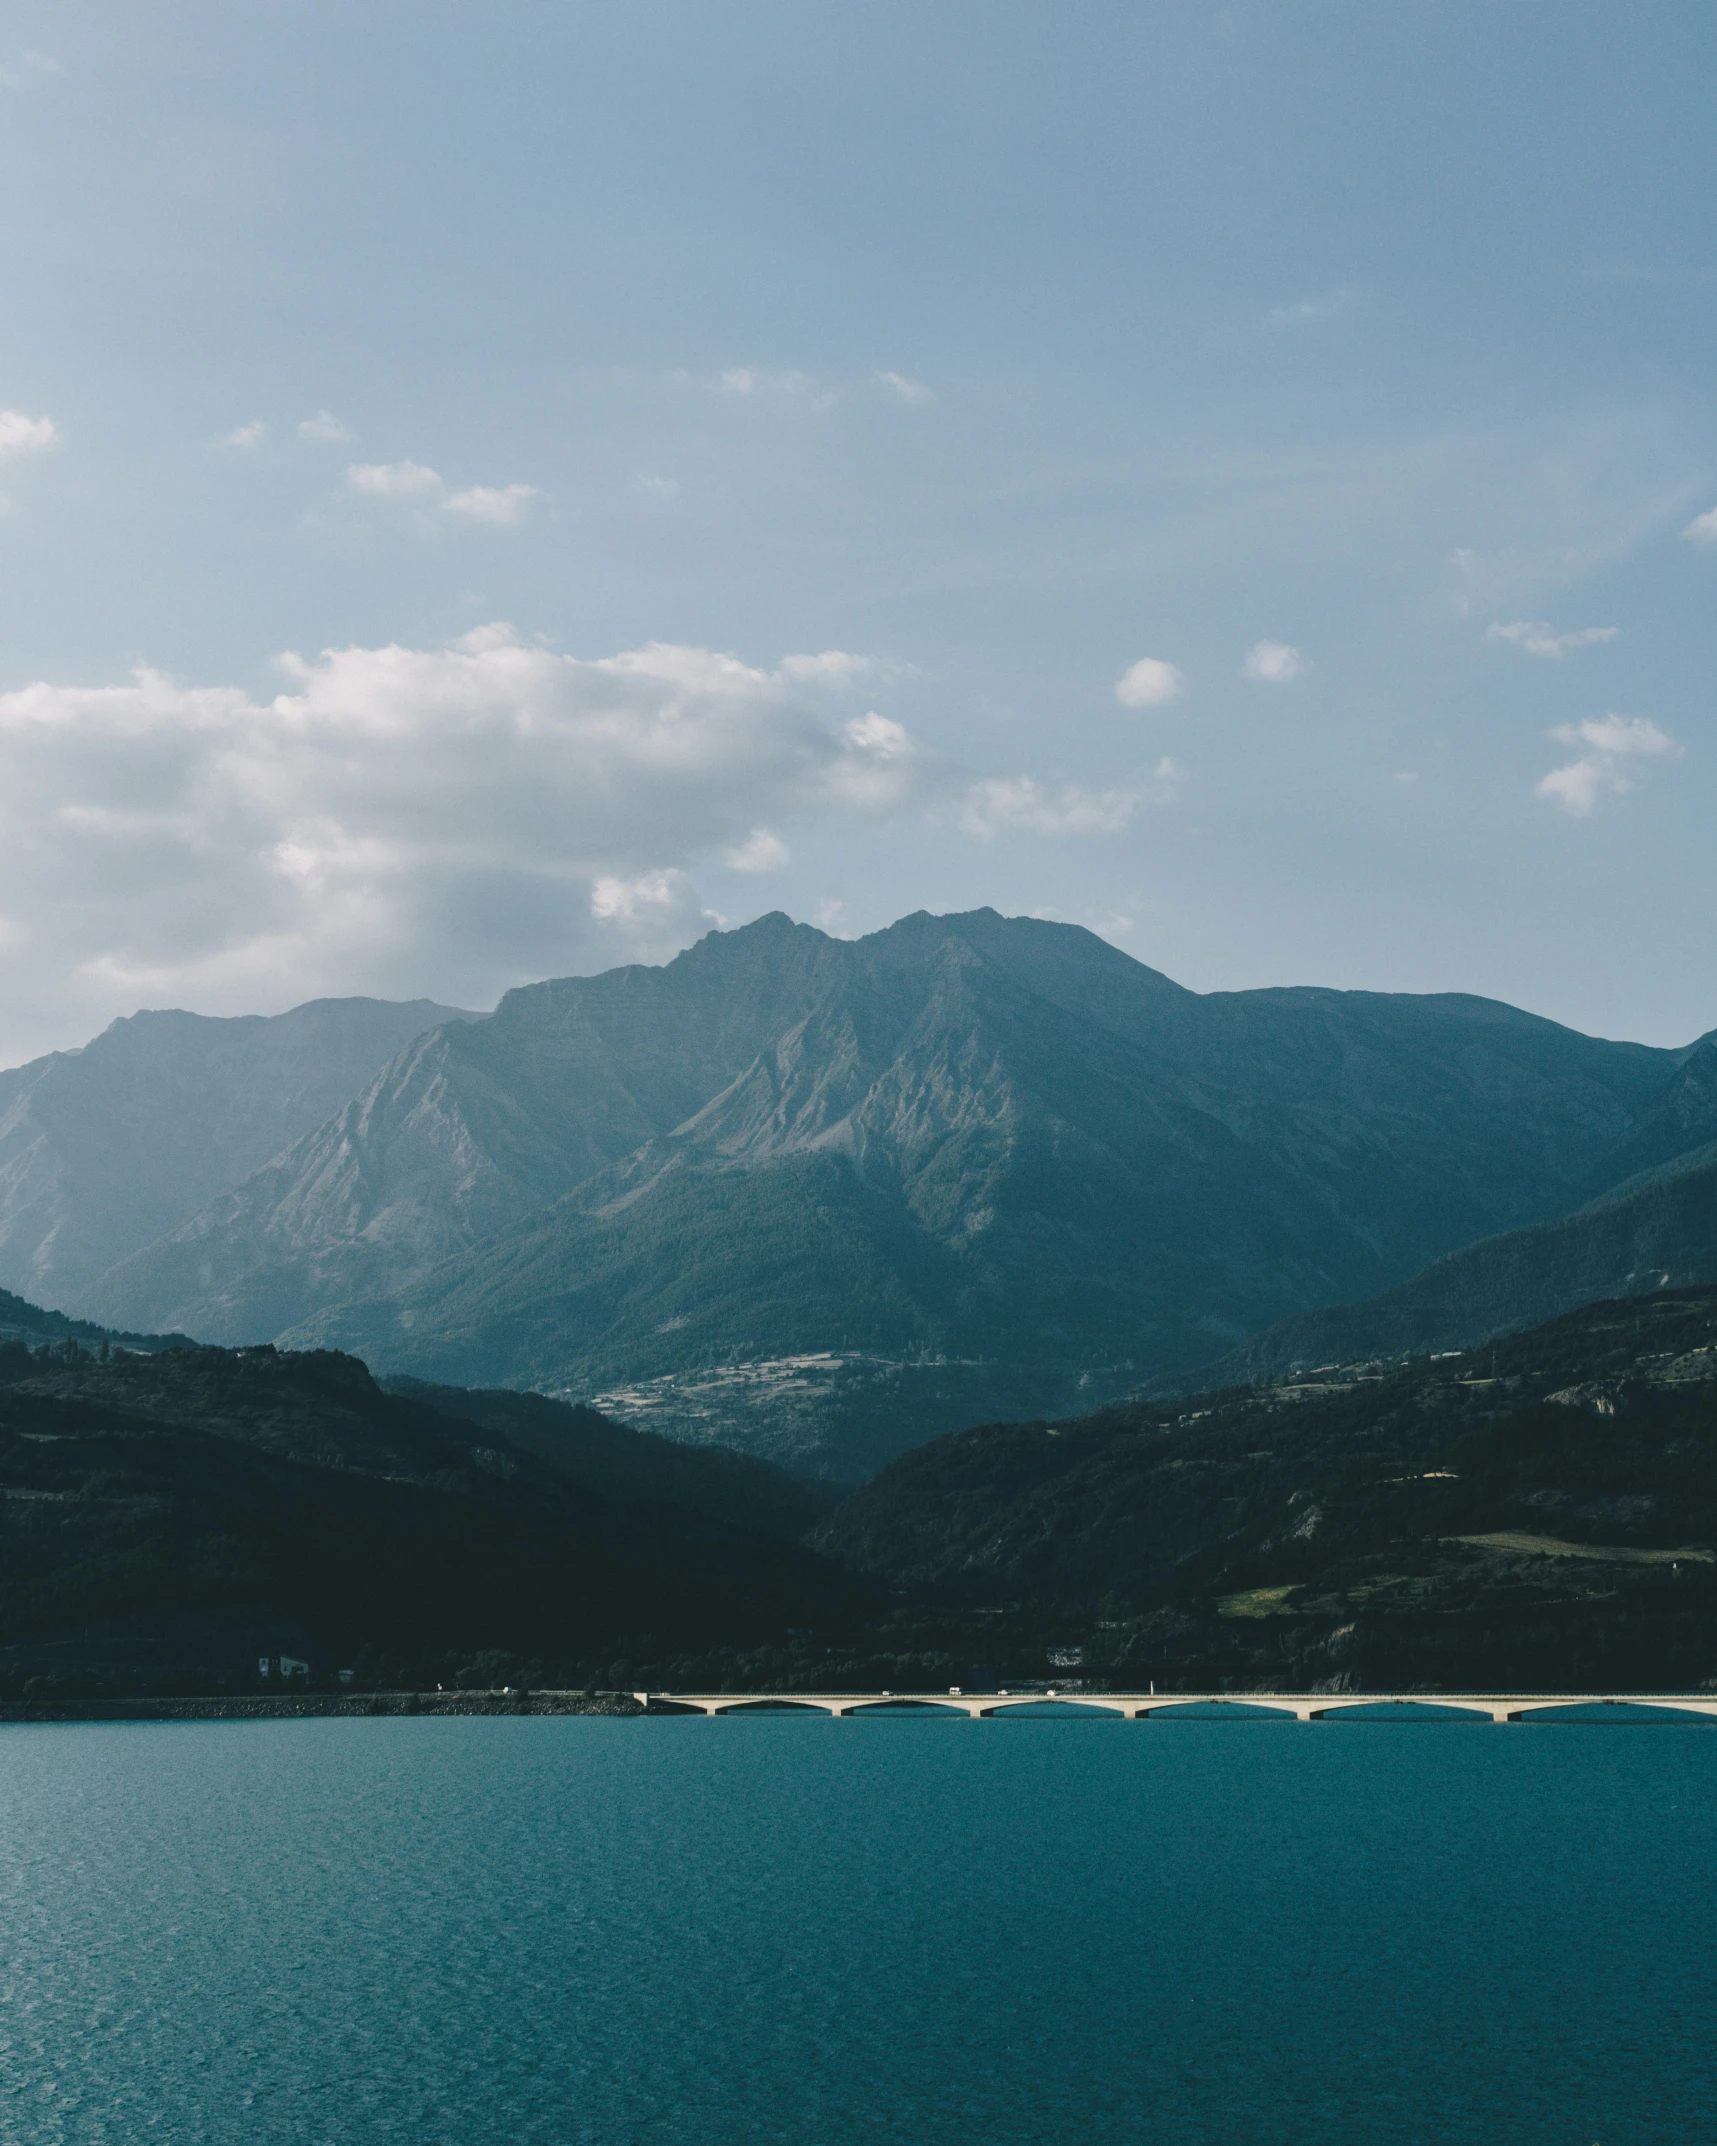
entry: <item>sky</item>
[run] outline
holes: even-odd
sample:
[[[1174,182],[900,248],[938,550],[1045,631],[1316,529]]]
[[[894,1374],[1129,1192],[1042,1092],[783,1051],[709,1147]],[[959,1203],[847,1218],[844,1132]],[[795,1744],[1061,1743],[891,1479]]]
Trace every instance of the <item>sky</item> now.
[[[774,908],[848,936],[914,911],[993,907],[1076,922],[1199,991],[1291,984],[1490,994],[1591,1032],[1676,1046],[1717,1025],[1717,8],[1445,0],[1247,5],[784,4],[227,0],[18,3],[0,28],[0,1064],[78,1043],[141,1005],[252,1013],[358,991],[484,1008],[515,983],[649,960]]]

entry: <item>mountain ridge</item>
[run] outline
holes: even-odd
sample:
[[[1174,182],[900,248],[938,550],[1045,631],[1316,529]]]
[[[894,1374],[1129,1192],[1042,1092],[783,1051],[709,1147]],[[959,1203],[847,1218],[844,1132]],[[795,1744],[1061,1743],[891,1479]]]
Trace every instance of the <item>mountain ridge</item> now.
[[[1669,1091],[1696,1053],[1597,1040],[1481,997],[1328,992],[1192,993],[1079,928],[981,911],[940,919],[922,911],[860,941],[838,941],[778,914],[706,938],[668,964],[519,987],[486,1020],[429,1031],[290,1149],[110,1273],[88,1307],[124,1324],[355,1350],[388,1372],[609,1398],[651,1390],[655,1421],[850,1478],[958,1417],[1074,1406],[1201,1362],[1283,1317],[1399,1283],[1458,1246],[1567,1213],[1620,1149],[1673,1120]],[[748,1365],[757,1374],[742,1405],[713,1390]]]

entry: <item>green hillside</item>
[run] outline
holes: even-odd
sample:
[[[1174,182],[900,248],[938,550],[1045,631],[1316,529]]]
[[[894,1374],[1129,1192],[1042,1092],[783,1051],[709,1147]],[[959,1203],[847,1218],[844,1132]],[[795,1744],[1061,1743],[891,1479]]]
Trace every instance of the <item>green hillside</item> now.
[[[75,1342],[0,1344],[0,1696],[251,1688],[257,1656],[289,1653],[385,1686],[525,1677],[558,1684],[766,1690],[923,1689],[1085,1679],[1159,1689],[1717,1688],[1717,1288],[1598,1305],[1474,1352],[1401,1362],[1365,1361],[1180,1402],[1128,1402],[1070,1420],[996,1424],[934,1439],[837,1503],[752,1458],[663,1440],[540,1396],[377,1382],[350,1356],[184,1347],[143,1354]]]
[[[1290,1381],[1171,1403],[1134,1403],[1068,1422],[1001,1425],[954,1434],[906,1456],[848,1499],[812,1539],[859,1571],[944,1607],[976,1661],[1019,1670],[1030,1633],[1039,1639],[1038,1674],[1077,1650],[1078,1672],[1130,1688],[1439,1689],[1717,1688],[1717,1289],[1599,1305],[1475,1352],[1402,1364],[1353,1363]]]

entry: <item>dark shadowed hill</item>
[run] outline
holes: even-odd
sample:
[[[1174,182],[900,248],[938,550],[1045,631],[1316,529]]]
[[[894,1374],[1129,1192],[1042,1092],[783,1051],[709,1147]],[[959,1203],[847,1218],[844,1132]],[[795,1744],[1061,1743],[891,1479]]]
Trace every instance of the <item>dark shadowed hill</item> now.
[[[826,1515],[835,1494],[825,1486],[805,1482],[757,1458],[719,1446],[687,1444],[615,1422],[593,1409],[528,1392],[469,1390],[398,1378],[387,1381],[385,1389],[467,1423],[498,1432],[565,1480],[602,1498],[673,1505],[724,1523],[788,1540],[798,1539]]]
[[[980,913],[916,917],[852,943],[774,917],[708,938],[673,962],[517,990],[489,1020],[440,1028],[413,1043],[340,1113],[103,1280],[88,1308],[125,1325],[347,1349],[388,1371],[465,1385],[537,1387],[693,1438],[715,1438],[851,1480],[951,1422],[1072,1408],[1202,1361],[1287,1315],[1390,1287],[1459,1245],[1568,1212],[1632,1143],[1662,1136],[1688,1054],[1592,1040],[1488,1000],[1291,990],[1197,996],[1075,927]]]
[[[382,1393],[362,1364],[338,1355],[186,1348],[139,1356],[63,1342],[46,1348],[0,1343],[0,1687],[17,1688],[30,1675],[228,1679],[254,1670],[259,1653],[302,1652],[327,1669],[364,1656],[414,1665],[485,1651],[550,1662],[581,1683],[622,1654],[779,1639],[790,1627],[839,1622],[867,1592],[783,1536],[804,1519],[809,1497],[756,1461],[679,1449],[658,1457],[655,1439],[589,1420],[525,1425],[547,1459],[509,1436],[488,1396],[473,1396],[470,1417],[443,1391],[434,1400]]]
[[[1030,1616],[1063,1660],[1119,1686],[1437,1689],[1717,1688],[1717,1288],[1597,1305],[1474,1352],[1393,1365],[1346,1364],[1314,1377],[1166,1403],[1131,1403],[1068,1422],[999,1425],[952,1434],[905,1456],[846,1500],[812,1539],[875,1579],[998,1618]]]
[[[0,1285],[79,1314],[84,1296],[116,1262],[165,1233],[335,1111],[415,1035],[463,1015],[435,1003],[348,999],[315,1001],[280,1016],[217,1019],[176,1011],[144,1012],[116,1022],[84,1048],[47,1056],[0,1074]]]

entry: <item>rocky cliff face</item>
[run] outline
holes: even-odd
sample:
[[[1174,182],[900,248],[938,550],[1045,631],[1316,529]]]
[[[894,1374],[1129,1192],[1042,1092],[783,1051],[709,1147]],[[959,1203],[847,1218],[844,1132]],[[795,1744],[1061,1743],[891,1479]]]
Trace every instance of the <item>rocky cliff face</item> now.
[[[1689,1055],[1595,1041],[1489,1001],[1294,990],[1197,996],[1076,928],[982,913],[912,918],[860,942],[837,942],[779,916],[709,938],[668,966],[558,981],[510,994],[492,1018],[428,1033],[292,1147],[112,1271],[84,1301],[109,1322],[222,1339],[338,1343],[387,1370],[577,1393],[686,1435],[720,1437],[837,1474],[856,1475],[954,1421],[1064,1410],[1208,1357],[1285,1315],[1390,1286],[1456,1246],[1566,1213],[1614,1158],[1673,1119]]]
[[[336,1110],[415,1035],[465,1015],[425,1000],[404,1004],[351,998],[312,1002],[281,1016],[214,1019],[176,1011],[146,1012],[118,1021],[81,1051],[57,1053],[0,1074],[0,1286],[71,1311],[115,1263],[165,1234]]]

